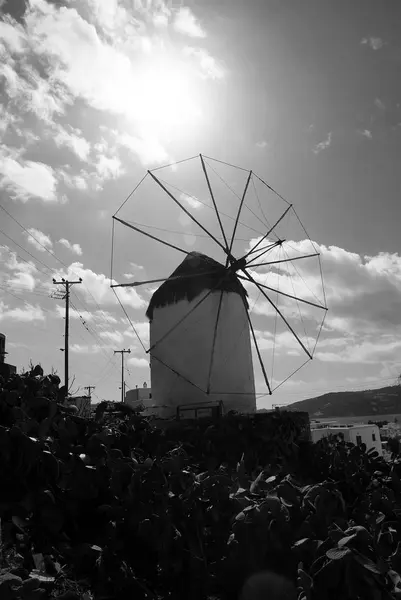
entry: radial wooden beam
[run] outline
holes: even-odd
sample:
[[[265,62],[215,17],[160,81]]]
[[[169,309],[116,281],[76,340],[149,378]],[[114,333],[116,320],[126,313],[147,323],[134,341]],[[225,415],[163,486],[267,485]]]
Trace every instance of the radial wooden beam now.
[[[150,284],[183,279],[202,277],[206,275],[212,275],[216,273],[211,271],[209,272],[205,272],[190,274],[186,275],[172,276],[150,280],[135,282],[119,284],[115,284],[110,286],[111,288],[126,287],[136,287]]]
[[[257,243],[245,256],[245,258],[251,254],[255,252],[255,251],[265,239],[267,239],[270,234],[277,226],[287,214],[292,207],[291,203],[284,212],[271,228],[269,230]]]
[[[158,340],[146,351],[146,354],[150,352],[158,345],[164,340],[184,321],[213,293],[224,280],[226,276],[226,272],[224,277],[219,280],[190,310],[176,323]]]
[[[211,186],[209,177],[204,159],[201,153],[200,158],[203,170],[206,180],[210,196],[214,207],[219,224],[222,235],[226,246],[227,250],[229,250],[229,246],[219,213],[214,195],[213,190]]]
[[[279,294],[283,296],[287,297],[311,306],[322,309],[328,311],[327,307],[317,304],[312,302],[281,291],[277,289],[272,288],[264,284],[258,283],[255,280],[254,283],[260,287]],[[249,278],[241,276],[242,275],[237,274],[238,278],[245,281],[249,281]]]
[[[258,254],[252,258],[250,260],[247,264],[249,265],[250,264],[255,260],[261,259],[267,252],[269,252],[280,245],[280,248],[284,240],[277,240],[279,241],[275,242],[268,246],[266,246],[258,250]],[[246,260],[246,257],[243,258]]]
[[[176,370],[167,364],[161,359],[153,354],[150,354],[151,357],[161,363],[164,367],[168,369],[178,377],[185,381],[202,392],[205,393],[203,389],[181,374]]]
[[[270,384],[265,368],[261,354],[258,344],[256,336],[250,316],[245,306],[248,321],[251,331],[258,357],[261,367],[264,378],[270,395],[272,394],[272,390]]]
[[[312,254],[294,257],[292,258],[283,259],[279,260],[266,262],[262,263],[252,264],[253,260],[257,260],[257,258],[253,259],[249,262],[248,261],[247,266],[254,268],[256,267],[267,266],[281,263],[290,262],[297,260],[314,257],[319,256],[320,256],[320,253],[312,253]]]
[[[245,187],[237,214],[231,240],[229,249],[229,253],[227,257],[226,266],[227,267],[229,262],[232,257],[232,250],[234,242],[237,229],[240,216],[247,192],[252,175],[252,171],[250,171],[247,179]]]
[[[154,180],[165,192],[174,202],[176,204],[180,207],[183,212],[207,234],[212,240],[216,242],[221,249],[228,255],[228,249],[224,247],[224,245],[211,233],[184,207],[182,203],[178,201],[175,197],[163,184],[151,171],[147,171]]]
[[[285,317],[279,309],[268,296],[261,285],[257,283],[254,279],[246,270],[247,269],[242,269],[243,272],[248,280],[249,281],[256,285],[259,290],[265,298],[274,309],[277,313],[282,319],[287,326],[290,331],[294,336],[302,348],[311,360],[313,358],[311,354],[302,341],[291,326]]]
[[[210,359],[208,376],[207,389],[208,396],[210,393],[211,380],[212,372],[214,357],[216,342],[217,341],[218,327],[220,316],[222,305],[224,290],[221,290],[216,318],[214,329],[212,347]]]
[[[150,238],[166,246],[174,249],[186,255],[188,255],[188,251],[185,250],[177,246],[163,240],[146,232],[127,222],[115,216],[111,217],[117,221],[130,228],[140,233],[145,236]]]

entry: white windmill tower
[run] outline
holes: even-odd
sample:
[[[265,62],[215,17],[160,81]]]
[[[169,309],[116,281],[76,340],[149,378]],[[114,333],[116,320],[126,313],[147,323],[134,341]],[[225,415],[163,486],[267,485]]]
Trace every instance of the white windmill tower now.
[[[177,407],[189,404],[209,406],[211,402],[223,402],[225,411],[234,410],[244,413],[256,412],[256,401],[248,311],[247,292],[233,270],[227,273],[224,266],[203,254],[192,252],[152,296],[147,313],[150,323],[150,357],[153,403],[162,407],[161,415],[165,417],[175,415]],[[175,355],[174,363],[180,366],[180,372],[174,372],[168,366],[171,354]]]
[[[166,261],[167,248],[185,257],[169,277],[157,277],[143,281],[116,283],[111,274],[112,287],[118,299],[116,288],[148,288],[156,283],[162,284],[152,293],[146,314],[149,321],[149,349],[145,347],[134,326],[134,331],[150,358],[151,374],[152,404],[162,418],[173,417],[183,406],[199,417],[199,409],[220,404],[226,412],[233,410],[242,413],[255,413],[257,398],[270,394],[292,376],[281,376],[273,385],[273,366],[279,362],[278,353],[284,343],[290,365],[298,355],[305,360],[293,372],[312,359],[327,310],[324,293],[319,253],[307,235],[293,207],[253,172],[239,169],[246,174],[240,195],[233,193],[239,201],[234,214],[228,214],[233,205],[232,199],[224,196],[224,187],[216,191],[211,181],[212,159],[200,155],[187,161],[197,161],[199,173],[192,173],[187,178],[188,185],[202,178],[204,190],[198,185],[196,194],[188,194],[150,171],[113,217],[113,242],[112,265],[115,258],[115,225],[120,224],[142,235],[140,251],[147,272],[156,274],[160,264]],[[147,219],[154,224],[139,223],[117,215],[134,194],[139,194],[145,179],[151,185],[143,204],[135,213],[135,218]],[[278,201],[278,208],[267,202],[263,205],[259,193],[266,190]],[[292,215],[293,224],[301,225],[301,234],[296,238],[293,229],[282,230]],[[301,288],[302,272],[309,280],[313,288]],[[189,245],[197,244],[197,251],[182,248],[181,238]],[[162,250],[162,244],[166,252],[156,254],[152,262],[153,246]],[[265,303],[261,310],[255,310],[259,298]],[[123,244],[125,254],[129,256],[127,237]],[[230,237],[226,233],[229,221],[233,223]],[[261,382],[266,387],[262,393],[256,389]],[[276,334],[280,336],[280,349],[276,348]],[[267,366],[268,355],[272,361],[271,373]],[[294,319],[299,315],[302,323],[301,329]],[[306,309],[306,321],[302,319],[301,308]],[[202,219],[198,209],[208,209]],[[259,375],[255,384],[255,367],[259,367]],[[199,199],[207,192],[209,202]],[[177,172],[168,165],[165,169],[170,173]],[[268,320],[264,325],[259,320],[264,316]],[[293,263],[309,266],[297,268]],[[253,233],[245,237],[245,229]],[[176,258],[168,264],[176,266]],[[279,332],[279,323],[285,328]]]

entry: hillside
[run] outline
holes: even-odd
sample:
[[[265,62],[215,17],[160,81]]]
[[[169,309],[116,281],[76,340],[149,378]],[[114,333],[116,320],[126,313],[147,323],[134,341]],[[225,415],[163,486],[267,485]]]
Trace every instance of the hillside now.
[[[307,411],[311,417],[319,418],[342,417],[350,417],[384,415],[396,414],[401,413],[401,387],[397,386],[390,386],[384,388],[372,390],[341,392],[329,393],[316,397],[297,402],[290,405],[291,409],[302,411]]]

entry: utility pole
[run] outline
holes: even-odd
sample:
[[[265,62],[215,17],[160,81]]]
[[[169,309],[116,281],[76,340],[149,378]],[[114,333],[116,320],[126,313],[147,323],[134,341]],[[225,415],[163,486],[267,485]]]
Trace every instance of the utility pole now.
[[[64,286],[65,292],[63,298],[61,298],[65,300],[65,343],[64,351],[65,367],[65,395],[68,396],[68,387],[69,365],[69,309],[70,291],[70,287],[73,285],[82,283],[82,277],[77,281],[70,281],[63,278],[59,281],[53,278],[53,284],[58,285]]]
[[[121,402],[123,403],[125,398],[125,394],[124,371],[124,354],[127,353],[131,353],[131,349],[126,350],[124,349],[122,350],[114,351],[114,354],[120,353],[121,355],[122,366],[121,379]]]
[[[91,401],[91,390],[94,390],[95,388],[95,386],[85,386],[84,389],[87,390],[88,390],[88,396]]]

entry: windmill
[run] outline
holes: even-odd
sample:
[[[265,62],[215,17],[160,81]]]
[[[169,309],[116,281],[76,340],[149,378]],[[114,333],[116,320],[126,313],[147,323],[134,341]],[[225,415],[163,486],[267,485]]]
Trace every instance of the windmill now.
[[[255,173],[202,155],[149,171],[113,217],[113,228],[111,285],[132,326],[132,333],[150,359],[152,400],[161,417],[171,417],[182,405],[197,412],[200,407],[223,405],[224,411],[255,412],[257,400],[274,392],[313,357],[327,311],[319,252],[307,234],[293,206]],[[127,311],[127,304],[139,304],[146,295],[150,335],[146,345]],[[135,277],[121,265],[134,264],[133,256],[147,277],[124,282]],[[180,254],[183,261],[177,265]]]

